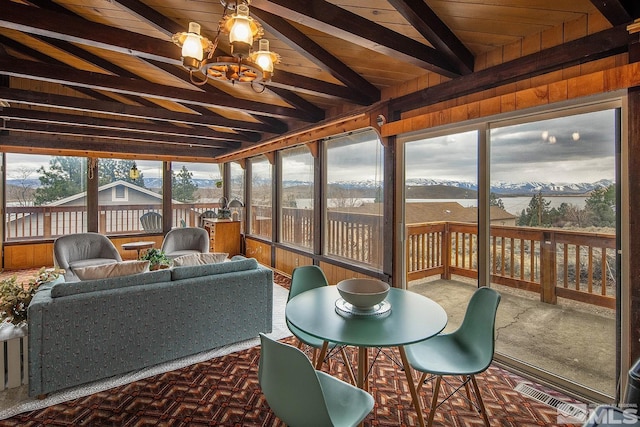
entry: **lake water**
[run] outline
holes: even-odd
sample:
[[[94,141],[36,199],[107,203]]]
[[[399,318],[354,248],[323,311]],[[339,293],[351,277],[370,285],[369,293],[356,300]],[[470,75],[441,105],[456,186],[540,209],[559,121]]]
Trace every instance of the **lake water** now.
[[[527,209],[532,197],[501,197],[505,210],[510,213],[519,216],[523,209]],[[581,209],[585,207],[586,203],[586,199],[582,196],[543,196],[544,200],[550,202],[550,208],[558,207],[563,203],[572,204]],[[477,206],[477,199],[409,199],[408,202],[456,202],[465,207],[473,207]]]
[[[514,215],[520,215],[523,209],[527,208],[531,200],[532,197],[500,197],[503,203],[506,211]],[[585,196],[543,196],[545,201],[551,202],[550,207],[558,207],[563,203],[572,204],[581,209],[585,207],[586,201]],[[473,207],[477,206],[477,199],[408,199],[407,202],[456,202],[465,207]],[[297,208],[304,208],[309,209],[312,205],[312,199],[297,199]],[[355,203],[372,203],[374,198],[361,198],[353,201]],[[332,200],[328,202],[332,205]]]

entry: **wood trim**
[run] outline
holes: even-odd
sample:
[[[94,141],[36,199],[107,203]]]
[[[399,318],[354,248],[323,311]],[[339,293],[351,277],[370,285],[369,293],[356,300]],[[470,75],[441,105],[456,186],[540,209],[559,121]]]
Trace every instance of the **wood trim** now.
[[[583,97],[624,89],[635,86],[640,85],[640,64],[633,63],[597,72],[517,91],[507,94],[488,98],[392,122],[382,126],[381,135],[386,137],[474,119],[496,115]]]
[[[283,136],[278,137],[260,144],[255,145],[245,150],[240,150],[230,154],[216,157],[217,161],[222,162],[235,161],[239,159],[252,157],[258,155],[291,147],[297,145],[304,144],[344,133],[369,127],[370,123],[369,112],[360,112],[360,113],[327,121],[323,124],[316,124],[306,129]]]

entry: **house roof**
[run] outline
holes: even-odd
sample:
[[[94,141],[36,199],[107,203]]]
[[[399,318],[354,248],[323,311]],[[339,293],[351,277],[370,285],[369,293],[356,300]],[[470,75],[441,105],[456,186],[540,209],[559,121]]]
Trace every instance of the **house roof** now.
[[[141,193],[154,198],[158,199],[159,203],[162,203],[162,194],[157,193],[129,182],[121,180],[117,180],[98,187],[98,193],[106,191],[120,185],[129,188],[129,190]],[[86,191],[49,203],[48,206],[60,206],[68,204],[74,201],[80,200],[86,197]],[[172,203],[182,203],[172,199]]]
[[[405,203],[405,216],[407,224],[412,224],[437,221],[466,222],[476,223],[478,216],[477,207],[474,206],[466,207],[457,202],[448,202],[413,202]],[[383,211],[380,203],[365,203],[358,207],[349,208],[350,212],[377,214]],[[511,220],[517,217],[504,210],[495,206],[491,206],[490,211],[490,218],[493,220]]]
[[[186,30],[190,21],[201,23],[203,35],[214,39],[223,10],[220,0],[202,0],[186,3],[182,0],[0,0],[0,98],[11,105],[0,109],[0,118],[5,118],[2,148],[57,149],[179,158],[187,156],[214,161],[222,156],[295,134],[361,110],[402,111],[493,88],[511,82],[628,51],[630,39],[626,26],[640,16],[640,4],[634,0],[509,0],[493,1],[449,0],[251,0],[251,16],[264,26],[265,36],[282,59],[264,93],[255,93],[248,85],[212,80],[201,86],[194,85],[180,62],[180,49],[171,42],[171,35]],[[228,54],[230,48],[224,36],[215,55]]]

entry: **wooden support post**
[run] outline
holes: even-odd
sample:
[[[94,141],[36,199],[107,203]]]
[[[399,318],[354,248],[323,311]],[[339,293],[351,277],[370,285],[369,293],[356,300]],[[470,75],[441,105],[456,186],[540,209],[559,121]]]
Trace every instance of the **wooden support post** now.
[[[541,301],[546,303],[557,304],[556,287],[556,245],[555,240],[551,232],[543,232],[543,238],[541,244],[541,264],[540,269],[541,291]]]

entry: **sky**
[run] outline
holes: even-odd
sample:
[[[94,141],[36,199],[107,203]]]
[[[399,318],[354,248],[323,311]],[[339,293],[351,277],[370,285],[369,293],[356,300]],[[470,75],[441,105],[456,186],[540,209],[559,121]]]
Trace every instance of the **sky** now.
[[[525,182],[529,181],[570,183],[593,182],[603,179],[613,179],[615,170],[614,145],[614,109],[590,113],[491,129],[490,168],[490,178],[492,182]],[[476,131],[409,142],[406,147],[406,178],[426,177],[477,182],[477,142]]]
[[[614,179],[614,109],[491,129],[491,182],[524,182],[531,181],[565,183],[595,182],[601,179]],[[406,178],[431,178],[477,182],[477,137],[475,131],[441,137],[416,139],[405,145]],[[377,134],[370,130],[328,140],[328,182],[373,180],[382,181],[382,146],[377,140]],[[7,154],[7,179],[20,177],[20,167],[35,170],[42,164],[48,164],[50,156]],[[285,179],[296,180],[307,180],[313,169],[311,156],[301,148],[302,155],[291,156],[286,163]],[[200,179],[220,179],[218,164],[190,163],[186,165],[194,177]],[[137,165],[146,178],[161,177],[161,161],[137,161]],[[175,163],[176,171],[184,163]]]

